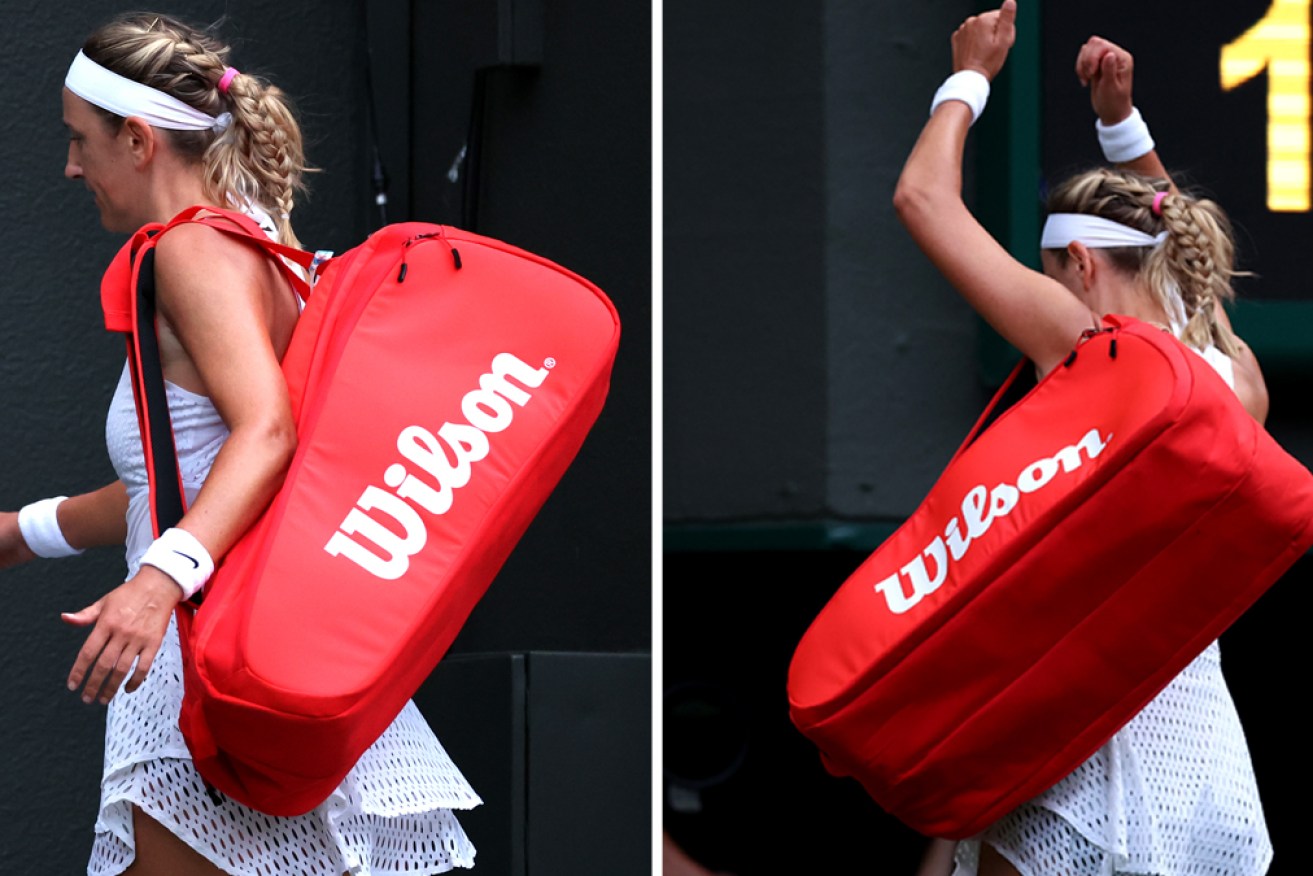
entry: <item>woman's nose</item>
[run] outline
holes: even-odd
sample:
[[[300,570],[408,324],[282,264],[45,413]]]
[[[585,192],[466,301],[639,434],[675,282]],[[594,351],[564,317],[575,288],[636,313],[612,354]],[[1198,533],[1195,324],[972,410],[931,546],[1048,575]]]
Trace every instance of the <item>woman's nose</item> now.
[[[83,175],[81,166],[74,156],[72,143],[70,144],[69,153],[66,160],[66,165],[64,173],[66,179],[71,180],[81,179]]]

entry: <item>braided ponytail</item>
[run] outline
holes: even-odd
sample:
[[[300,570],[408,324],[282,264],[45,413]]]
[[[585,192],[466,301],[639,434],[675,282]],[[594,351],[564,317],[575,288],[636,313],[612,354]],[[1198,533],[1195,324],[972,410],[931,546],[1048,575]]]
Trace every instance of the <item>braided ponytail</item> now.
[[[286,97],[281,90],[250,75],[238,74],[229,83],[226,94],[233,122],[207,147],[204,156],[207,191],[234,195],[269,208],[272,212],[283,242],[298,245],[289,223],[296,193],[304,188],[302,178],[305,168],[300,130]]]
[[[1215,303],[1233,300],[1234,251],[1229,222],[1218,206],[1210,200],[1169,194],[1161,200],[1161,221],[1168,234],[1166,240],[1150,254],[1145,267],[1145,275],[1154,289],[1175,287],[1185,307],[1186,322],[1180,336],[1184,342],[1198,349],[1213,343],[1229,356],[1239,351],[1234,336],[1216,321]]]
[[[167,16],[150,13],[127,13],[96,31],[82,47],[88,58],[118,74],[164,92],[215,118],[227,112],[232,119],[223,131],[163,131],[179,154],[202,164],[205,193],[218,206],[238,206],[249,202],[271,211],[283,243],[300,246],[289,222],[296,193],[304,190],[303,176],[309,169],[305,163],[301,132],[288,98],[279,88],[249,74],[229,75],[226,90],[218,88],[228,69],[229,48],[213,33],[190,26]],[[121,124],[123,119],[102,110],[114,123]]]
[[[1229,356],[1238,353],[1238,342],[1230,331],[1215,319],[1215,304],[1235,299],[1230,280],[1238,274],[1234,267],[1234,245],[1229,221],[1215,202],[1187,194],[1167,193],[1168,183],[1119,169],[1099,168],[1076,176],[1053,190],[1047,207],[1050,213],[1084,213],[1102,217],[1155,237],[1166,230],[1166,239],[1157,247],[1117,247],[1102,250],[1117,269],[1143,280],[1186,344],[1201,350],[1212,343]],[[1065,251],[1056,252],[1060,259],[1065,257]]]

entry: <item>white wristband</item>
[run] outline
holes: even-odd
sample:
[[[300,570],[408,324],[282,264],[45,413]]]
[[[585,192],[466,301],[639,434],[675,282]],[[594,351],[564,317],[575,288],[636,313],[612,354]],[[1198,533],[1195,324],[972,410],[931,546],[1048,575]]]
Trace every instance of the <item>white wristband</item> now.
[[[150,545],[141,558],[141,564],[153,566],[170,576],[181,588],[185,599],[189,599],[204,586],[214,572],[214,563],[206,548],[192,535],[183,529],[171,528],[163,533]]]
[[[1104,125],[1101,120],[1096,120],[1096,132],[1106,160],[1112,163],[1125,163],[1141,157],[1154,149],[1155,143],[1150,135],[1149,130],[1138,109],[1133,107],[1130,115],[1125,119],[1113,125]]]
[[[938,89],[932,102],[930,113],[932,115],[942,103],[953,100],[965,102],[972,111],[972,124],[980,117],[986,105],[990,92],[990,81],[982,74],[974,70],[963,70],[950,75]]]
[[[79,555],[83,550],[72,547],[65,538],[59,525],[57,517],[57,508],[68,497],[60,496],[37,501],[22,508],[18,514],[18,523],[21,534],[28,547],[40,558],[58,558]]]

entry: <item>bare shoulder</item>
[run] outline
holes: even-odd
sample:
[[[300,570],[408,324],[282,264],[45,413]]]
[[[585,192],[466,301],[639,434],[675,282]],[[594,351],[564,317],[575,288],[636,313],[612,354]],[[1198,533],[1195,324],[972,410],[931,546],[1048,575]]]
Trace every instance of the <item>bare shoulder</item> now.
[[[157,243],[155,269],[160,310],[176,326],[185,319],[185,311],[202,314],[217,306],[230,310],[233,306],[257,311],[267,323],[289,323],[296,318],[293,298],[285,279],[271,257],[258,246],[206,224],[192,223],[171,228]]]
[[[163,236],[155,247],[157,273],[176,280],[196,280],[207,285],[221,279],[246,274],[263,273],[262,269],[269,257],[257,247],[218,229],[202,223],[189,223],[172,228]]]

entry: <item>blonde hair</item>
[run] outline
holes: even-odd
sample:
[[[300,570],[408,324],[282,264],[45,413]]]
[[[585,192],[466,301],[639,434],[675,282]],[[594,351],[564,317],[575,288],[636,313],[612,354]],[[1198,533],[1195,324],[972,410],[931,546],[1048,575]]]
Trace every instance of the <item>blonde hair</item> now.
[[[1166,230],[1166,239],[1157,247],[1121,247],[1102,249],[1116,268],[1143,280],[1171,319],[1184,309],[1185,325],[1176,327],[1185,343],[1201,350],[1212,343],[1230,356],[1238,352],[1238,340],[1215,318],[1215,303],[1234,300],[1231,279],[1239,274],[1234,267],[1234,243],[1229,220],[1215,202],[1186,193],[1163,195],[1158,213],[1154,209],[1155,196],[1169,190],[1168,182],[1117,169],[1099,168],[1074,177],[1052,190],[1047,207],[1050,213],[1081,213],[1095,215],[1155,236]],[[1066,258],[1066,250],[1055,250],[1061,260]]]
[[[253,75],[242,73],[232,78],[225,93],[217,87],[228,66],[229,47],[211,31],[198,29],[163,14],[136,12],[123,14],[93,33],[83,46],[84,55],[109,70],[168,94],[211,117],[230,112],[232,120],[224,131],[163,131],[180,154],[203,165],[205,194],[221,207],[250,202],[271,211],[283,243],[300,246],[289,221],[297,191],[304,191],[303,176],[309,169],[305,163],[301,131],[287,96],[280,89]],[[123,118],[102,110],[104,114],[121,125]]]

